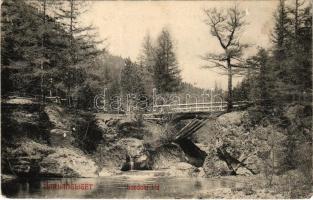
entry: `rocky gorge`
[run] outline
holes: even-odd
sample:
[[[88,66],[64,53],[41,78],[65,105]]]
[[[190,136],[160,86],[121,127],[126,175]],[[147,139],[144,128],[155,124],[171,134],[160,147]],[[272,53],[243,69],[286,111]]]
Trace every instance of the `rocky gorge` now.
[[[285,130],[272,124],[251,124],[251,118],[249,118],[249,111],[240,111],[224,114],[214,119],[210,119],[203,128],[189,138],[193,145],[205,152],[206,156],[201,166],[195,164],[183,145],[171,141],[171,135],[166,133],[169,125],[163,122],[144,119],[137,115],[128,116],[68,110],[60,106],[54,105],[31,107],[25,106],[13,106],[9,108],[3,108],[2,123],[3,138],[2,143],[2,173],[23,177],[39,176],[44,177],[92,177],[116,175],[129,170],[161,170],[163,176],[200,177],[214,177],[234,175],[270,177],[279,174],[279,166],[284,165],[279,155],[283,154],[284,149],[276,147],[286,140]],[[294,106],[287,109],[286,120],[294,124],[299,118],[303,121],[311,115],[302,116],[306,108],[301,106]],[[306,126],[305,133],[311,129]],[[275,161],[271,162],[274,156]],[[187,120],[181,123],[187,123]]]

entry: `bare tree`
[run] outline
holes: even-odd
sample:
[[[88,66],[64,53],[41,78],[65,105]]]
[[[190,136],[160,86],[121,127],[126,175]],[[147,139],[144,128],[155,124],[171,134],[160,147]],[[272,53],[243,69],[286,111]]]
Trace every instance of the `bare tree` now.
[[[238,73],[239,69],[245,68],[243,65],[242,54],[244,49],[248,47],[248,45],[239,43],[239,36],[243,28],[246,24],[244,20],[245,14],[244,12],[239,10],[236,4],[235,6],[226,10],[209,9],[205,9],[204,12],[207,17],[205,23],[210,27],[211,31],[211,35],[217,38],[221,47],[223,48],[224,52],[219,54],[213,53],[209,53],[202,57],[204,60],[209,61],[209,65],[203,67],[205,68],[212,69],[222,69],[228,76],[228,85],[227,110],[229,111],[233,108],[232,95],[232,78],[235,73]],[[222,73],[224,75],[226,74]]]

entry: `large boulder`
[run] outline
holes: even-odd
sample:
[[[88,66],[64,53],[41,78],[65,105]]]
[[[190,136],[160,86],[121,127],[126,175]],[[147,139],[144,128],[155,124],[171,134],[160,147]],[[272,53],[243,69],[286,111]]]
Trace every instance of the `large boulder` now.
[[[211,151],[206,158],[203,165],[203,169],[207,177],[220,176],[230,175],[234,173],[233,170],[229,169],[227,163],[219,158],[216,151]]]
[[[7,151],[7,157],[8,163],[12,172],[20,176],[34,176],[41,175],[39,176],[68,177],[91,177],[95,176],[96,169],[95,163],[85,155],[80,150],[76,149],[60,148],[56,149],[46,145],[38,143],[28,139],[24,139],[24,141],[16,144],[18,146],[15,150]]]
[[[128,154],[132,157],[140,157],[144,151],[145,149],[144,150],[143,140],[141,140],[134,138],[122,138],[124,139],[120,139],[117,144],[122,147],[126,149],[127,149]]]
[[[55,150],[51,148],[46,145],[35,142],[29,139],[24,139],[24,141],[21,141],[17,143],[16,144],[17,147],[15,149],[7,148],[3,151],[5,151],[5,157],[7,158],[7,162],[5,163],[10,167],[8,167],[11,172],[20,176],[32,176],[38,174],[40,170],[39,164],[43,157],[45,157],[50,154],[55,152]]]
[[[228,125],[233,125],[237,126],[241,125],[243,116],[247,113],[244,111],[235,111],[237,112],[233,112],[227,113],[222,115],[217,118],[217,122],[221,124],[221,125],[230,126]]]
[[[172,144],[168,144],[170,145],[165,145],[155,149],[155,150],[152,156],[153,162],[153,169],[167,169],[171,167],[171,166],[175,166],[178,163],[187,161],[184,153],[182,149],[178,145]]]
[[[245,170],[248,170],[250,175],[253,174],[258,174],[262,172],[264,167],[265,162],[259,157],[255,154],[245,157],[241,162],[242,162],[242,166],[240,167],[236,170],[236,174],[242,174],[241,170],[239,169],[245,168]]]
[[[52,154],[45,158],[40,162],[40,175],[44,176],[71,177],[95,177],[96,175],[97,167],[93,161],[85,156],[79,154],[74,151],[66,149],[65,148],[65,152],[57,152],[54,154]]]
[[[86,157],[83,153],[78,150],[71,149],[65,148],[60,148],[56,150],[56,152],[51,154],[44,158],[40,163],[40,174],[44,176],[51,176],[74,177],[95,177],[96,175],[97,168],[93,160]]]

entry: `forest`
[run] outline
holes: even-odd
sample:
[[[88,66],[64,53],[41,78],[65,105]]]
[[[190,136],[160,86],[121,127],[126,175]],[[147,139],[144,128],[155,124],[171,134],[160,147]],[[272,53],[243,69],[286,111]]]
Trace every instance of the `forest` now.
[[[113,55],[105,49],[100,49],[98,45],[107,41],[97,41],[95,28],[90,26],[84,27],[79,23],[79,17],[86,2],[80,1],[66,1],[62,2],[42,0],[34,1],[21,1],[5,0],[2,6],[2,66],[2,96],[14,95],[23,96],[34,96],[43,101],[48,97],[60,97],[65,106],[82,109],[93,109],[93,98],[98,94],[103,93],[104,88],[107,89],[108,103],[116,96],[128,94],[134,94],[148,97],[151,101],[153,87],[161,94],[183,91],[199,93],[203,90],[181,80],[179,67],[170,33],[165,27],[154,42],[148,34],[143,40],[142,49],[137,61],[133,61],[129,58],[123,58]],[[222,92],[216,86],[216,91]]]
[[[148,33],[143,39],[141,52],[136,61],[112,55],[107,49],[100,49],[98,45],[107,41],[98,41],[95,28],[91,26],[83,27],[79,22],[79,16],[83,13],[84,1],[67,1],[63,2],[42,0],[34,1],[21,1],[5,0],[2,6],[2,44],[1,49],[2,95],[7,96],[13,93],[40,97],[42,101],[48,96],[59,96],[67,106],[85,109],[93,107],[93,96],[102,93],[104,88],[108,88],[108,96],[112,97],[125,94],[136,94],[152,98],[152,91],[155,87],[160,94],[183,93],[203,93],[203,89],[198,89],[190,84],[182,81],[180,73],[179,63],[176,58],[173,40],[169,31],[165,27],[154,41]],[[243,59],[244,52],[250,44],[241,44],[239,40],[240,32],[246,25],[243,13],[240,9],[235,7],[224,13],[213,10],[206,10],[208,28],[216,28],[212,35],[220,39],[221,46],[226,52],[219,55],[204,55],[203,59],[214,65],[204,66],[204,68],[220,68],[228,77],[228,93],[215,86],[215,92],[225,97],[229,103],[230,110],[232,101],[248,100],[255,103],[268,111],[274,107],[297,100],[299,102],[309,102],[312,93],[311,84],[312,80],[311,57],[311,5],[304,1],[298,0],[292,3],[281,0],[274,17],[275,26],[271,34],[272,48],[266,49],[259,47],[256,55]],[[243,81],[234,88],[231,78],[238,75],[243,77]],[[229,27],[222,28],[227,22]],[[228,23],[235,19],[234,24]]]

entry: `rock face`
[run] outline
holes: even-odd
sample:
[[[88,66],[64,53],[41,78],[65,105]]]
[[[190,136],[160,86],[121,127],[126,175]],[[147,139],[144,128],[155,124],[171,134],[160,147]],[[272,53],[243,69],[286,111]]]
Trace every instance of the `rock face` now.
[[[54,153],[50,154],[46,157],[39,163],[40,167],[40,174],[44,176],[51,176],[74,177],[95,177],[96,175],[97,168],[94,161],[90,159],[83,155],[83,153],[78,150],[69,149],[65,148],[60,148]]]
[[[98,147],[96,154],[100,166],[103,166],[104,171],[109,171],[109,169],[121,170],[126,171],[133,169],[134,170],[143,170],[152,169],[151,159],[150,152],[146,150],[144,143],[143,137],[150,134],[146,129],[146,126],[142,124],[132,116],[127,116],[121,117],[116,115],[104,114],[96,114],[96,126],[101,130],[103,138],[105,142]]]
[[[50,123],[51,123],[52,127],[50,130],[49,135],[49,141],[50,145],[57,147],[69,147],[73,144],[74,139],[72,135],[72,128],[70,124],[70,118],[64,111],[64,109],[58,106],[47,106],[43,109],[46,114]]]
[[[16,174],[19,176],[28,176],[32,177],[37,176],[70,177],[92,177],[96,175],[96,166],[93,160],[92,160],[80,150],[76,148],[71,144],[74,139],[72,135],[69,117],[61,107],[54,105],[43,108],[39,106],[35,107],[11,107],[5,109],[5,119],[3,122],[5,125],[4,130],[5,134],[2,141],[4,145],[2,148],[4,157],[2,166],[6,173]]]
[[[95,163],[90,159],[85,156],[77,149],[59,148],[57,149],[29,140],[23,142],[17,149],[13,151],[9,160],[12,172],[21,176],[35,176],[39,175],[41,176],[64,177],[91,177],[95,176],[96,169]]]
[[[152,169],[152,163],[150,153],[146,149],[144,145],[143,141],[135,138],[122,138],[115,141],[98,147],[98,152],[96,155],[105,169],[110,171],[110,169],[127,171],[130,170],[145,170]]]
[[[148,151],[147,152],[144,146],[143,141],[135,138],[124,138],[118,141],[118,145],[119,145],[127,151],[126,156],[125,154],[126,159],[124,164],[128,165],[130,167],[126,167],[130,170],[130,169],[139,170],[145,170],[152,169],[151,164],[150,155]]]
[[[216,151],[211,151],[206,158],[203,165],[203,169],[207,177],[220,176],[226,175],[230,175],[234,172],[227,166],[227,163],[219,158]]]
[[[25,139],[25,140],[15,145],[19,146],[15,149],[10,148],[6,148],[4,152],[5,152],[7,160],[7,163],[9,167],[9,171],[14,174],[16,174],[20,176],[31,176],[39,174],[40,168],[39,164],[43,157],[44,157],[51,153],[55,152],[53,149],[45,145],[37,143],[29,139]]]
[[[94,162],[85,156],[78,150],[64,148],[60,148],[56,149],[43,144],[37,143],[31,140],[26,140],[20,144],[18,148],[12,151],[12,153],[8,159],[10,163],[11,168],[12,172],[20,176],[39,176],[37,175],[48,177],[92,177],[96,176],[96,167]]]
[[[271,148],[268,143],[269,136],[276,138],[278,143],[284,136],[278,129],[270,125],[266,127],[261,126],[255,127],[249,130],[245,129],[246,112],[233,112],[222,115],[214,122],[210,123],[211,128],[209,133],[203,133],[209,135],[206,139],[203,135],[201,139],[209,142],[205,145],[208,148],[204,148],[208,155],[204,163],[203,168],[207,176],[226,175],[242,175],[247,176],[262,173],[264,172],[266,161],[270,156]]]

